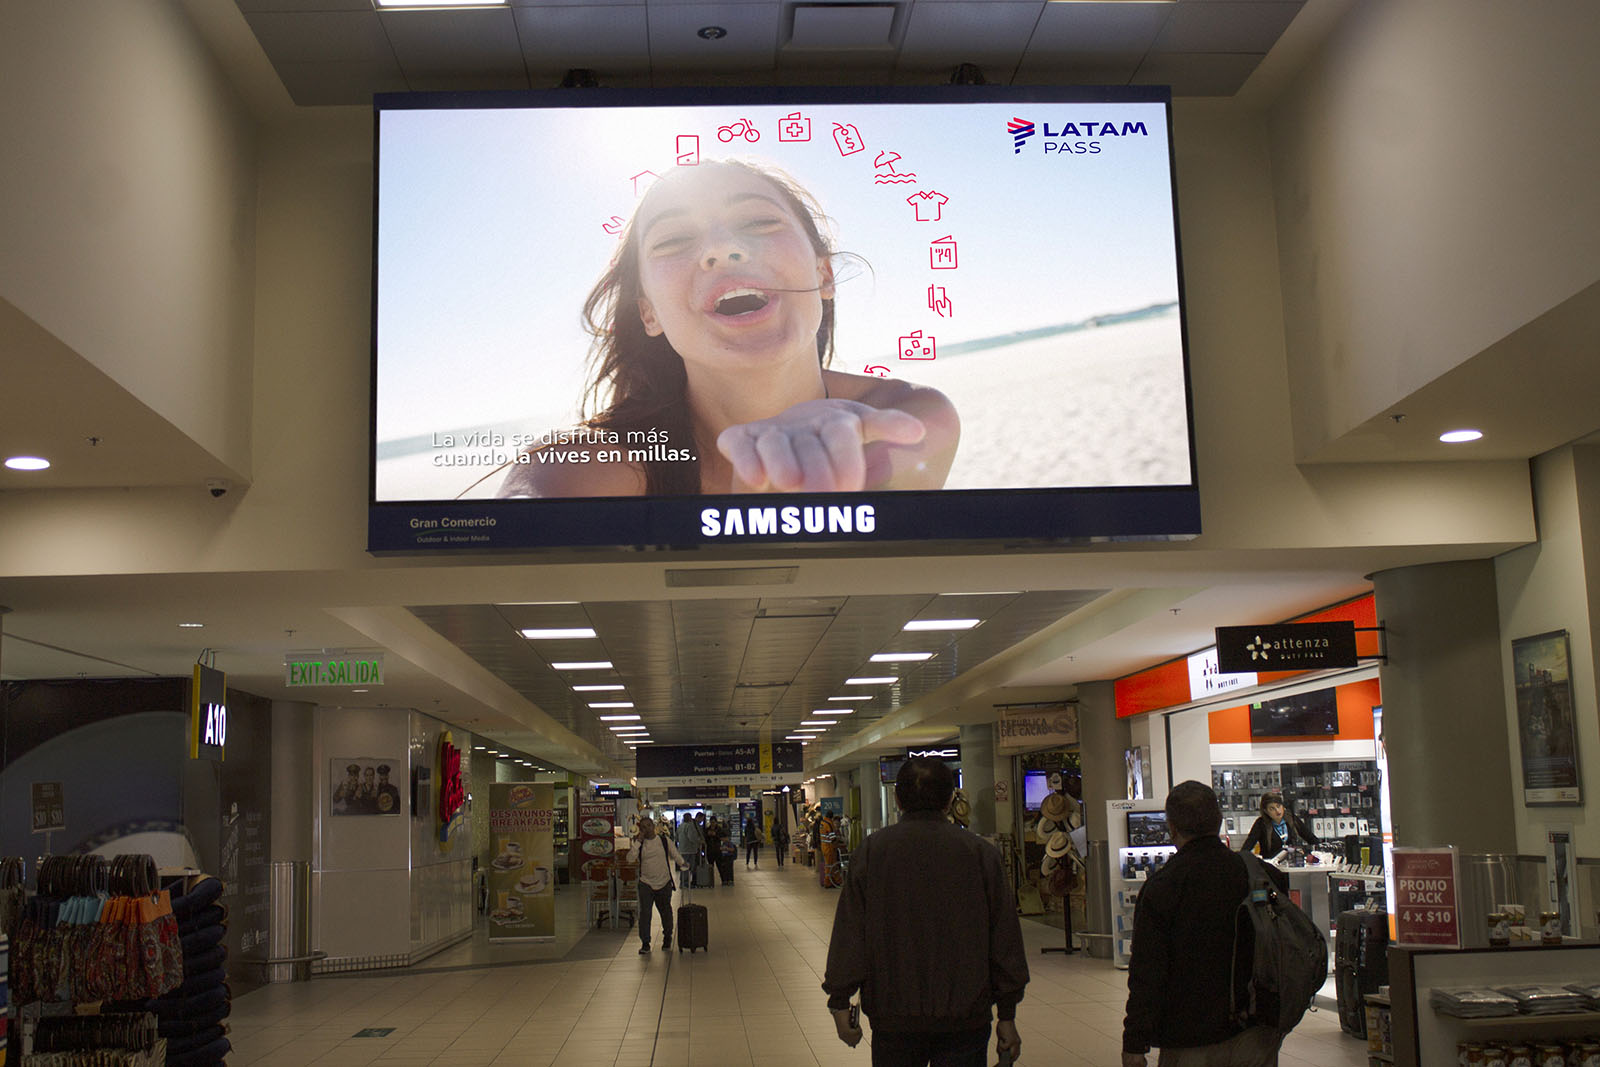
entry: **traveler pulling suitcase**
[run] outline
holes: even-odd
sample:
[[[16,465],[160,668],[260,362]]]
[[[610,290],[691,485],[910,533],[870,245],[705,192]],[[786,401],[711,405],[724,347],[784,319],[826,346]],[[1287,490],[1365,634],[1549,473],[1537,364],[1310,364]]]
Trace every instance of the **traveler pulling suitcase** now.
[[[684,903],[678,907],[676,915],[677,931],[677,946],[680,953],[686,948],[692,952],[697,949],[708,949],[708,914],[705,906],[692,904],[692,890],[687,888],[684,892]]]

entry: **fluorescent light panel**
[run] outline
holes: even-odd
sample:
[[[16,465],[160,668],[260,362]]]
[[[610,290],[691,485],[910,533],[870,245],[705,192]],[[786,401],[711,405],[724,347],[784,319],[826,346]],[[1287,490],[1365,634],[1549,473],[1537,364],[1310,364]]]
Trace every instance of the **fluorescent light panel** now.
[[[958,619],[934,619],[912,620],[903,627],[903,631],[957,631],[970,629],[978,625],[982,620],[974,618],[962,618]]]
[[[621,691],[625,689],[624,685],[620,683],[609,683],[607,684],[597,684],[575,685],[571,687],[575,692]]]
[[[636,713],[632,714],[621,714],[603,715],[599,716],[600,721],[637,721],[643,717],[639,714]],[[599,705],[589,705],[592,707]],[[622,705],[625,706],[633,706],[631,705]]]
[[[610,669],[614,666],[611,661],[573,661],[571,662],[558,662],[550,664],[552,668],[558,670],[599,670]]]
[[[530,640],[549,640],[594,638],[598,635],[593,628],[583,627],[573,628],[525,628],[520,631],[523,637]]]
[[[631,708],[635,706],[635,703],[630,701],[622,701],[620,702],[590,702],[588,706],[595,709],[616,708]]]
[[[818,727],[827,728],[833,724],[819,720],[806,720],[808,721],[803,721],[801,725],[805,727]]]
[[[875,654],[870,657],[871,662],[911,662],[924,661],[932,658],[935,653],[931,652],[908,652],[904,653],[883,653]]]
[[[479,8],[495,8],[508,6],[509,0],[374,0],[375,6],[381,9]]]
[[[639,724],[622,724],[609,727],[613,732],[626,731],[631,731],[638,730],[642,728]]]
[[[813,714],[825,716],[842,716],[856,713],[854,708],[840,708],[838,709],[817,709],[813,711]]]
[[[880,677],[856,677],[846,679],[844,684],[849,685],[868,685],[891,684],[896,683],[899,679],[894,676],[884,676]]]
[[[34,471],[48,469],[51,464],[47,459],[35,456],[20,455],[11,457],[5,460],[4,465],[8,468],[20,471]]]
[[[873,697],[866,695],[844,695],[829,697],[828,699],[833,702],[849,702],[870,701]]]

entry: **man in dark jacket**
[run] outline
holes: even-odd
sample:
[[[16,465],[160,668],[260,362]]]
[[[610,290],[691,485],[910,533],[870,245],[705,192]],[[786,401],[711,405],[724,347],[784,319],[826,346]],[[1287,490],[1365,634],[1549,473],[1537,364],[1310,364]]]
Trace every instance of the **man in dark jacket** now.
[[[857,989],[873,1030],[872,1067],[925,1067],[935,1055],[948,1067],[985,1067],[992,1007],[998,1047],[1018,1057],[1021,1046],[1014,1015],[1029,977],[1018,916],[998,849],[946,819],[954,791],[954,776],[942,759],[918,758],[906,761],[897,775],[895,791],[902,818],[898,823],[868,836],[854,853],[836,910],[823,985],[840,1039],[854,1048],[863,1033],[850,1018],[850,999]]]
[[[1254,943],[1247,922],[1236,940],[1236,914],[1248,891],[1248,876],[1243,860],[1219,839],[1222,814],[1213,790],[1201,783],[1189,780],[1172,787],[1165,804],[1168,828],[1178,852],[1150,878],[1140,893],[1135,914],[1123,1043],[1123,1067],[1146,1067],[1150,1047],[1160,1047],[1160,1067],[1275,1067],[1283,1034],[1267,1027],[1241,1028],[1230,1015],[1230,973],[1241,1000],[1249,978]],[[1287,877],[1273,869],[1270,875],[1287,892]]]

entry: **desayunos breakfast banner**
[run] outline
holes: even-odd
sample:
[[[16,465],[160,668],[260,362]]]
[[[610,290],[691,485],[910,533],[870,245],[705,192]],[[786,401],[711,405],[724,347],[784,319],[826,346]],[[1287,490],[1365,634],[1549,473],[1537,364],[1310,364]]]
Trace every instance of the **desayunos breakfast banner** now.
[[[490,788],[490,837],[494,854],[487,873],[492,941],[521,940],[553,941],[555,869],[553,833],[555,818],[555,790],[552,784],[520,783],[493,783]]]

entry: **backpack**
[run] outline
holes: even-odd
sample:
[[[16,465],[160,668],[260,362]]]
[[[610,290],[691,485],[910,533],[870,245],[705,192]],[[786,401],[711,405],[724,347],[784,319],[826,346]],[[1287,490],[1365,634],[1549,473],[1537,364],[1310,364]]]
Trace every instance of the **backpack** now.
[[[1328,948],[1325,936],[1302,910],[1271,880],[1266,863],[1252,854],[1241,853],[1250,887],[1235,916],[1235,945],[1247,923],[1254,935],[1252,969],[1243,1006],[1238,1001],[1238,981],[1230,982],[1230,1004],[1235,1021],[1242,1026],[1265,1026],[1287,1033],[1299,1022],[1328,978]]]

